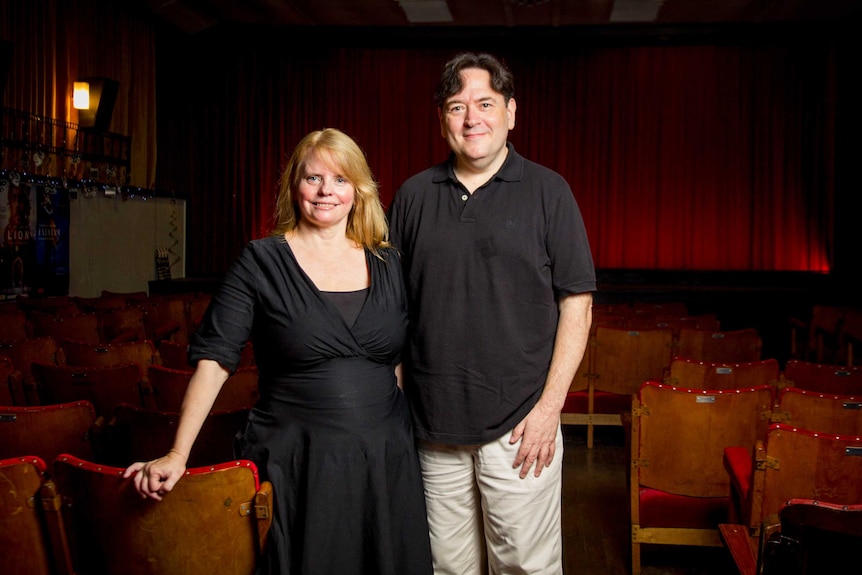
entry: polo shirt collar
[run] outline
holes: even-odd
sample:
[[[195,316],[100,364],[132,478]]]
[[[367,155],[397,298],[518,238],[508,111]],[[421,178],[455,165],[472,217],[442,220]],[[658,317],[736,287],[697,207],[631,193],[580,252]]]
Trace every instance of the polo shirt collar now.
[[[508,154],[504,163],[492,179],[498,179],[510,182],[520,181],[522,177],[524,166],[524,158],[516,152],[512,143],[507,141]],[[454,153],[450,153],[448,160],[435,168],[432,179],[433,183],[439,183],[449,180],[453,182],[457,181],[454,173],[455,159]]]

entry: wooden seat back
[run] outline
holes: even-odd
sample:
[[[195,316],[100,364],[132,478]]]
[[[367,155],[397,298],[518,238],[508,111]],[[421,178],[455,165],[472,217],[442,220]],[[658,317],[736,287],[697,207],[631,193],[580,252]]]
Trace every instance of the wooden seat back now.
[[[677,339],[682,328],[719,331],[720,329],[720,322],[715,313],[708,313],[695,316],[656,316],[648,314],[636,314],[629,317],[625,323],[625,327],[631,330],[651,329],[660,328],[671,328],[675,339]]]
[[[147,339],[144,317],[144,312],[139,306],[124,306],[126,307],[103,309],[96,312],[99,323],[101,342],[119,342],[138,341]]]
[[[134,363],[129,363],[100,366],[52,365],[35,362],[31,368],[43,404],[65,403],[80,400],[85,400],[93,404],[98,416],[110,417],[118,403],[130,403],[143,407],[148,406],[150,401],[145,382],[140,378],[141,367]]]
[[[846,435],[862,435],[862,396],[848,396],[820,393],[789,387],[781,390],[778,397],[777,408],[773,416],[773,422],[784,423],[791,426],[829,434]]]
[[[774,391],[767,385],[744,389],[724,390],[706,390],[680,388],[654,383],[645,383],[639,393],[640,412],[636,416],[639,422],[638,441],[639,458],[636,484],[665,492],[694,497],[723,497],[729,493],[729,480],[722,461],[724,447],[734,445],[753,445],[754,441],[763,438],[769,425]]]
[[[786,386],[799,388],[822,393],[841,395],[851,395],[862,396],[862,367],[858,366],[850,367],[822,364],[800,360],[788,360],[785,365],[783,372],[783,382]]]
[[[670,361],[673,342],[673,330],[668,327],[639,330],[632,330],[616,325],[600,324],[592,328],[584,358],[573,380],[561,417],[562,425],[587,425],[587,447],[592,449],[594,437],[594,425],[622,425],[622,414],[631,410],[630,400],[643,382],[652,379],[661,380]]]
[[[63,502],[62,515],[75,573],[122,573],[126,575],[147,575],[181,573],[185,575],[247,575],[254,573],[272,520],[272,488],[268,482],[260,482],[255,465],[249,461],[236,461],[204,468],[190,468],[161,503],[142,498],[135,489],[132,480],[122,478],[123,468],[97,465],[71,456],[62,456],[54,462],[53,482]]]
[[[595,371],[594,360],[595,354],[594,349],[596,344],[595,339],[595,334],[598,327],[602,326],[624,328],[626,325],[627,317],[623,315],[614,315],[597,311],[595,303],[594,308],[587,346],[581,362],[571,383],[569,391],[571,393],[587,390],[589,381]],[[599,306],[599,310],[604,309]]]
[[[31,367],[34,362],[60,364],[65,361],[60,351],[58,341],[51,337],[38,337],[20,341],[0,343],[0,355],[10,358],[19,376],[17,381],[18,387],[10,389],[15,405],[36,405],[40,403],[35,382],[32,375]]]
[[[782,503],[776,523],[762,525],[762,536],[757,544],[750,539],[744,526],[733,524],[720,525],[722,536],[740,575],[803,575],[819,573],[842,573],[856,560],[858,547],[862,542],[862,505],[835,504],[809,499],[793,498]]]
[[[186,308],[189,301],[193,299],[193,295],[185,295],[152,297],[139,305],[145,313],[145,322],[147,333],[147,338],[154,342],[158,342],[167,339],[180,343],[188,344],[188,326]]]
[[[212,300],[212,296],[208,294],[196,294],[195,298],[188,302],[185,309],[187,326],[187,331],[190,337],[195,332]]]
[[[48,530],[42,515],[40,500],[40,493],[45,480],[46,464],[40,457],[30,456],[0,459],[0,482],[4,486],[0,491],[0,556],[4,573],[19,575],[53,575],[52,551],[50,546]]]
[[[32,329],[28,321],[27,314],[22,310],[16,307],[14,310],[9,310],[0,314],[0,342],[11,342],[26,339],[32,335],[30,331]]]
[[[258,370],[256,366],[238,368],[225,382],[213,406],[213,411],[234,411],[240,409],[249,409],[254,406],[259,397],[258,378]]]
[[[71,340],[93,344],[102,342],[98,316],[94,313],[83,313],[76,315],[65,316],[42,312],[31,312],[30,317],[33,327],[33,337],[52,337],[57,340]]]
[[[569,393],[580,392],[585,392],[589,386],[589,380],[593,371],[594,347],[595,345],[593,336],[591,335],[588,340],[582,360],[578,367],[570,385]]]
[[[660,381],[671,360],[673,334],[671,328],[660,328],[641,330],[631,330],[623,328],[606,326],[597,326],[595,335],[594,382],[596,390],[623,395],[635,395],[642,383],[649,380]]]
[[[862,542],[862,505],[837,505],[806,499],[795,498],[785,502],[780,509],[778,530],[765,536],[757,572],[766,575],[802,575],[812,573],[840,573],[846,571],[848,566],[858,560],[858,549]]]
[[[679,330],[674,356],[709,362],[743,363],[762,360],[762,340],[756,328],[747,328],[735,330],[704,330],[685,327]]]
[[[783,503],[792,498],[802,498],[847,505],[857,505],[862,503],[862,437],[819,433],[778,423],[770,425],[766,439],[755,443],[753,481],[747,516],[750,536],[758,537],[763,523],[774,523]]]
[[[192,370],[196,367],[188,362],[188,344],[176,342],[169,340],[162,340],[158,342],[157,347],[162,365],[173,369],[184,370]],[[252,345],[249,341],[242,349],[238,369],[248,367],[256,366],[256,362]]]
[[[25,405],[26,401],[20,391],[20,374],[16,374],[16,370],[11,358],[0,355],[0,406]]]
[[[675,387],[654,382],[643,383],[633,403],[631,423],[631,465],[630,488],[632,540],[632,572],[639,575],[641,568],[641,545],[645,543],[696,546],[720,546],[719,524],[725,522],[730,503],[730,481],[723,464],[723,449],[729,445],[749,445],[758,438],[763,437],[770,418],[773,401],[773,389],[766,385],[745,389],[723,390],[700,390]]]
[[[148,383],[152,392],[153,408],[160,411],[179,412],[183,401],[188,384],[194,372],[190,369],[176,369],[160,365],[150,365],[148,369]]]
[[[186,389],[194,371],[190,369],[173,369],[158,365],[153,365],[148,368],[148,384],[152,392],[154,407],[159,410],[179,412],[185,395]],[[234,411],[240,409],[249,409],[254,406],[259,396],[258,385],[258,371],[255,366],[238,368],[225,382],[217,397],[211,411]]]
[[[177,370],[191,370],[195,368],[188,361],[188,344],[180,343],[165,339],[159,342],[156,346],[160,356],[162,366]]]
[[[820,364],[847,364],[847,351],[843,345],[841,334],[842,326],[848,313],[852,313],[853,307],[828,304],[813,304],[809,318],[796,320],[791,335],[791,356],[797,359]]]
[[[0,407],[0,458],[18,457],[28,455],[34,455],[47,462],[53,461],[55,457],[61,453],[71,453],[82,457],[93,458],[93,451],[90,434],[97,417],[95,409],[92,404],[86,401],[74,402],[42,406],[20,406]]]
[[[81,310],[75,302],[76,298],[66,295],[59,296],[33,297],[22,297],[16,298],[17,305],[29,315],[40,312],[54,315],[65,316],[77,315],[81,313]]]
[[[128,304],[123,296],[110,296],[103,295],[94,297],[75,297],[73,300],[83,313],[91,313],[125,308]]]
[[[712,362],[699,361],[687,358],[675,357],[671,361],[665,383],[675,386],[707,390],[718,390],[746,388],[764,385],[777,386],[780,375],[780,370],[778,360],[771,358],[752,362],[738,363]]]
[[[109,290],[102,290],[100,296],[103,298],[120,298],[128,305],[134,305],[148,300],[149,296],[146,291],[120,292]]]
[[[113,453],[110,460],[119,465],[127,466],[135,461],[147,461],[163,456],[172,447],[179,420],[179,413],[144,409],[129,404],[122,404],[116,407],[114,418],[109,427],[108,435]],[[249,413],[248,408],[234,411],[219,412],[213,411],[208,415],[192,448],[187,465],[193,467],[217,464],[234,459],[234,440],[237,433],[243,429]]]
[[[107,366],[132,363],[141,366],[141,376],[144,380],[147,375],[147,366],[154,364],[160,364],[161,360],[153,343],[149,340],[127,342],[92,344],[67,340],[60,341],[60,346],[65,364],[79,366]]]

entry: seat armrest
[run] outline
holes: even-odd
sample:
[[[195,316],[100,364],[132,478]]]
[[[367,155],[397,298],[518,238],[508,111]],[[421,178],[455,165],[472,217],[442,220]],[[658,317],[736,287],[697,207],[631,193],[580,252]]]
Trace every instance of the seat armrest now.
[[[753,465],[752,456],[748,448],[736,446],[724,448],[723,457],[723,462],[729,476],[732,491],[738,495],[740,501],[748,501],[752,483]]]
[[[747,527],[743,525],[733,524],[720,524],[719,529],[722,540],[730,553],[740,575],[755,575],[757,566],[757,550],[752,544],[752,540],[749,536]]]
[[[263,481],[254,499],[255,511],[255,515],[258,520],[258,541],[260,553],[264,553],[266,549],[273,518],[273,506],[272,491],[273,487],[270,481]]]

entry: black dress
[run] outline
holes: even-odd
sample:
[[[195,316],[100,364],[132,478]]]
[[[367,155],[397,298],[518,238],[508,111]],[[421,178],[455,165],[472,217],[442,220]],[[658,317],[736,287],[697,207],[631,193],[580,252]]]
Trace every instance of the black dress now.
[[[406,332],[407,307],[399,257],[393,249],[382,250],[384,261],[366,252],[371,281],[367,296],[352,325],[302,271],[282,236],[252,241],[230,269],[190,344],[190,360],[213,359],[232,371],[238,363],[242,346],[251,338],[259,371],[260,399],[251,412],[245,431],[237,436],[236,457],[253,460],[274,488],[275,512],[268,556],[260,572],[287,575],[426,575],[432,572],[424,497],[409,411],[403,394],[396,385],[393,368],[400,355]]]

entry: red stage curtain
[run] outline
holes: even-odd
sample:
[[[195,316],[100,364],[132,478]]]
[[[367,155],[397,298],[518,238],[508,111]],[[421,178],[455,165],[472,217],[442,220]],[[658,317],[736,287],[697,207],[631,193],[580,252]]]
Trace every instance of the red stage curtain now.
[[[570,183],[584,215],[597,267],[635,269],[829,272],[833,250],[835,53],[828,41],[782,42],[739,45],[576,47],[545,52],[495,50],[506,59],[516,76],[517,123],[510,137],[520,154],[559,171]],[[174,50],[159,59],[159,188],[183,190],[189,197],[188,249],[189,275],[221,273],[248,240],[267,234],[280,170],[292,148],[307,131],[336,126],[353,136],[366,151],[386,206],[404,178],[446,158],[447,148],[440,132],[432,95],[441,65],[456,49],[325,48],[325,43],[296,42],[282,34],[279,45],[238,43],[204,51],[189,45],[185,61]]]
[[[842,30],[834,35],[757,32],[757,36],[689,35],[694,44],[644,31],[644,38],[587,39],[584,31],[547,32],[549,43],[513,29],[502,35],[450,32],[435,38],[418,29],[401,38],[372,30],[256,30],[250,34],[183,34],[157,26],[138,9],[107,0],[0,2],[0,38],[14,44],[15,56],[7,78],[3,106],[63,120],[77,119],[69,103],[71,81],[81,75],[103,75],[121,80],[112,130],[132,136],[131,185],[171,191],[188,198],[186,271],[189,276],[222,274],[247,241],[268,233],[280,169],[296,142],[307,132],[330,125],[347,131],[365,148],[387,206],[403,179],[447,157],[432,96],[442,63],[462,47],[480,45],[504,57],[516,75],[517,124],[510,137],[521,154],[560,172],[570,183],[584,215],[597,267],[608,269],[831,272],[835,265],[835,237],[854,238],[850,210],[836,210],[836,154],[844,161],[842,202],[852,193],[855,102],[855,40]],[[68,175],[67,167],[54,162],[51,175]]]

